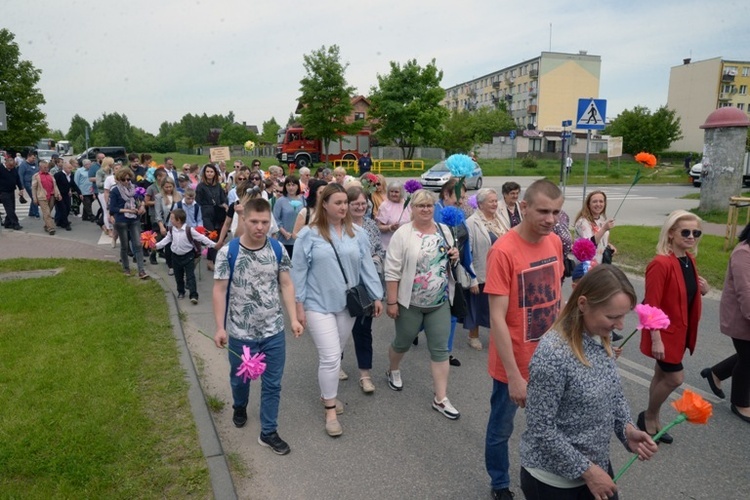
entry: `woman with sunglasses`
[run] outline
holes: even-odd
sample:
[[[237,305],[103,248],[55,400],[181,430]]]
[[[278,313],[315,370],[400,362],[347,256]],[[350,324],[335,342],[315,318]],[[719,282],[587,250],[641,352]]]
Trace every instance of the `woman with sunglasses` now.
[[[699,276],[694,256],[701,234],[701,219],[692,213],[678,209],[670,214],[662,227],[656,249],[658,253],[646,268],[644,304],[661,309],[669,318],[671,324],[663,330],[643,329],[640,348],[643,354],[655,359],[655,372],[650,385],[648,408],[639,414],[637,422],[639,428],[653,436],[661,429],[659,416],[661,407],[671,393],[683,383],[684,375],[682,361],[686,348],[692,354],[695,348],[702,304],[701,296],[709,292],[709,285],[703,277]],[[673,442],[673,437],[666,432],[659,441],[668,444]]]
[[[387,195],[386,188],[387,182],[385,178],[382,174],[377,174],[376,176],[378,180],[375,184],[375,190],[371,193],[370,198],[372,202],[372,217],[373,219],[377,218],[378,214],[379,208],[383,202],[387,199]]]

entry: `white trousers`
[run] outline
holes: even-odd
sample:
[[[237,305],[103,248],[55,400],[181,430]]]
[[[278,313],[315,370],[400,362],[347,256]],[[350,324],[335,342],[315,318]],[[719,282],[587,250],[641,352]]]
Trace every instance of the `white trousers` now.
[[[356,318],[350,316],[347,310],[336,313],[322,313],[311,311],[306,311],[307,327],[318,351],[319,360],[318,377],[322,399],[334,399],[337,395],[341,355],[349,338]]]

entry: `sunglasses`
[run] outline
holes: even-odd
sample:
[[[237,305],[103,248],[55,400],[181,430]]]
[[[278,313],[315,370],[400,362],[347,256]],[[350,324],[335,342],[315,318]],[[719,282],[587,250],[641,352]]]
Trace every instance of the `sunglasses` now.
[[[251,180],[255,181],[259,181],[261,180],[260,177],[252,177]]]
[[[684,229],[680,231],[680,235],[684,238],[689,238],[691,235],[696,239],[702,236],[702,230],[694,230]]]

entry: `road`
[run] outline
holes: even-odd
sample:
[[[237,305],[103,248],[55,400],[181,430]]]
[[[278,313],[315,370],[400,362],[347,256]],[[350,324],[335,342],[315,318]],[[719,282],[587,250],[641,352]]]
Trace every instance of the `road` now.
[[[487,350],[475,351],[467,345],[464,331],[458,331],[453,352],[463,366],[451,369],[448,396],[462,414],[460,419],[452,422],[430,408],[432,394],[428,355],[424,341],[407,354],[402,365],[404,391],[391,392],[386,385],[387,349],[393,335],[393,322],[384,316],[374,321],[374,381],[377,388],[373,396],[364,395],[358,388],[356,362],[351,341],[347,347],[343,364],[351,379],[340,384],[339,398],[347,408],[340,420],[345,434],[336,440],[326,436],[317,382],[317,353],[309,335],[287,339],[287,360],[283,383],[279,432],[292,448],[291,455],[278,457],[256,443],[259,426],[257,421],[258,385],[252,387],[248,426],[237,430],[231,423],[231,408],[214,415],[225,452],[240,458],[247,466],[247,478],[236,482],[240,497],[256,500],[285,498],[304,499],[489,498],[488,478],[484,468],[483,452],[491,383],[486,371]],[[705,298],[696,354],[685,358],[685,388],[694,389],[714,404],[714,416],[706,427],[684,423],[673,430],[674,445],[662,445],[654,461],[635,464],[620,482],[622,499],[708,499],[737,500],[746,498],[750,487],[750,467],[747,460],[750,443],[750,428],[731,413],[728,401],[717,401],[698,374],[700,370],[733,353],[730,340],[718,332],[718,293]],[[690,187],[635,186],[617,220],[621,223],[659,225],[670,209],[697,206],[697,200],[678,200]],[[628,345],[618,363],[625,392],[634,416],[645,407],[653,362],[639,353],[637,338]],[[191,346],[200,345],[206,392],[229,403],[231,399],[227,377],[228,365],[225,355],[205,346],[211,341],[192,333]],[[214,332],[210,307],[211,277],[204,267],[199,285],[201,304],[181,303],[193,331]],[[59,232],[53,237],[45,236],[52,246],[57,239],[82,241],[106,250],[108,242],[93,224],[75,219],[72,232]],[[523,498],[518,485],[518,441],[525,424],[523,410],[516,416],[516,431],[511,442],[511,475],[517,498]],[[615,471],[630,458],[614,438],[611,454]],[[566,208],[573,216],[580,202],[580,187],[567,189]],[[158,266],[147,265],[148,271],[159,275],[174,291],[174,283],[161,260]],[[26,233],[43,234],[41,221],[22,218]],[[622,197],[627,186],[607,187],[611,203]],[[636,325],[635,313],[629,316],[624,333],[629,333]],[[631,278],[640,298],[643,294],[643,280]],[[675,416],[674,409],[664,408],[663,423]],[[487,179],[485,185],[499,188],[504,180]],[[488,331],[482,329],[480,336],[486,347]]]

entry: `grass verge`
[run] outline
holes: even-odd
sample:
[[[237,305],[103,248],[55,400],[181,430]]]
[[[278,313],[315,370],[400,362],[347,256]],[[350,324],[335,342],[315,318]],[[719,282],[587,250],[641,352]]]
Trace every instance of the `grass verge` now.
[[[617,226],[611,230],[613,243],[617,248],[618,252],[614,258],[614,264],[632,268],[637,273],[643,275],[648,264],[654,257],[660,229],[659,227],[636,226]],[[713,289],[718,290],[722,289],[728,263],[731,252],[723,250],[724,238],[722,237],[704,234],[701,238],[697,259],[697,265],[700,275],[706,278]]]
[[[211,494],[207,465],[201,451],[187,396],[187,387],[172,334],[163,292],[156,282],[125,278],[113,264],[94,261],[53,259],[43,260],[17,259],[0,262],[0,272],[59,267],[66,268],[59,275],[47,278],[0,282],[0,403],[0,489],[7,498],[208,498]]]

